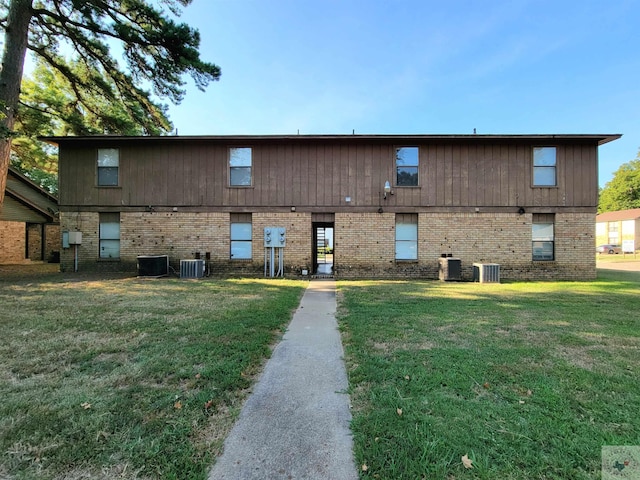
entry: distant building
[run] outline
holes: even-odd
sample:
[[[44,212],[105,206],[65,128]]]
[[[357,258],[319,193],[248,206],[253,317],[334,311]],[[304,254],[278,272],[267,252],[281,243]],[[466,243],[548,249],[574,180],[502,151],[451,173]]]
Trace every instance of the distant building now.
[[[60,231],[58,219],[58,211],[57,198],[46,191],[10,166],[8,174],[4,201],[0,208],[0,264],[15,264],[24,263],[32,260],[37,261],[57,260],[60,250]]]
[[[596,216],[596,245],[609,244],[620,245],[624,252],[631,253],[640,248],[640,208],[632,209],[603,213]]]
[[[461,260],[462,279],[472,279],[474,263],[499,263],[503,279],[594,279],[596,275],[594,248],[598,192],[598,146],[621,137],[617,135],[323,135],[122,137],[111,136],[47,138],[59,146],[60,219],[64,232],[81,232],[81,245],[63,249],[61,269],[91,270],[136,271],[137,256],[168,255],[172,266],[177,269],[181,259],[207,258],[213,274],[261,275],[266,267],[266,227],[286,228],[285,275],[318,271],[318,249],[322,249],[326,232],[333,235],[333,272],[337,278],[438,278],[439,259],[445,254]]]

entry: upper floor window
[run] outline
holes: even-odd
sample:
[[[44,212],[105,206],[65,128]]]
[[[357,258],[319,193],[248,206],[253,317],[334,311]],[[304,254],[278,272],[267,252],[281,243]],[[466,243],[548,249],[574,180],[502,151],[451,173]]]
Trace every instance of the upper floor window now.
[[[118,186],[119,182],[119,149],[98,149],[97,170],[97,186]]]
[[[396,164],[396,186],[418,186],[419,153],[418,147],[398,147],[396,150],[395,160]]]
[[[533,186],[557,186],[556,161],[556,147],[534,147],[533,152]]]
[[[249,147],[232,147],[230,150],[229,162],[230,170],[230,186],[252,186],[252,149]]]
[[[621,227],[623,236],[624,235],[634,235],[635,233],[635,221],[633,220],[626,220],[621,222]]]

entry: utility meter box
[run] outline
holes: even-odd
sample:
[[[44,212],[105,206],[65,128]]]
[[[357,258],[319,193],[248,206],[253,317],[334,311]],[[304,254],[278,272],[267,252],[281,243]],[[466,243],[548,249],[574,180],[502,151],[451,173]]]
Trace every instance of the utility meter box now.
[[[271,247],[275,246],[274,240],[275,236],[275,228],[273,227],[265,227],[264,230],[264,246],[267,247]]]
[[[264,232],[264,247],[284,247],[286,244],[286,227],[265,227]]]
[[[82,232],[75,231],[72,231],[68,232],[68,241],[70,245],[78,245],[82,244]]]

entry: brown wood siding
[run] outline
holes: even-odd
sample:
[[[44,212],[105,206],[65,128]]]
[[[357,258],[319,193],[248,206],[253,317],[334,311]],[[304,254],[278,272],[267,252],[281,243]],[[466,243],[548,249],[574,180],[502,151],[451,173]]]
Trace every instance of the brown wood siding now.
[[[120,185],[116,187],[96,187],[96,150],[101,144],[91,148],[65,146],[60,153],[60,206],[131,207],[198,207],[233,209],[247,211],[257,207],[314,208],[332,211],[338,208],[376,208],[380,206],[397,209],[421,207],[460,208],[486,207],[594,207],[597,202],[597,146],[592,143],[557,144],[557,188],[532,187],[532,148],[538,144],[522,142],[428,142],[415,145],[419,147],[419,187],[395,187],[395,143],[388,141],[361,143],[345,141],[271,142],[248,141],[241,143],[206,142],[182,143],[160,142],[126,143],[120,147]],[[252,147],[252,185],[248,187],[229,187],[228,159],[230,145]],[[392,194],[382,199],[385,180],[392,184]],[[351,196],[350,204],[344,199]]]
[[[532,222],[535,223],[554,223],[555,219],[555,215],[553,214],[533,214],[532,218]]]
[[[230,222],[233,223],[251,223],[252,221],[252,217],[251,213],[231,213],[230,216]]]
[[[335,214],[333,213],[323,213],[317,212],[319,213],[312,213],[312,222],[315,223],[334,223],[335,221]]]

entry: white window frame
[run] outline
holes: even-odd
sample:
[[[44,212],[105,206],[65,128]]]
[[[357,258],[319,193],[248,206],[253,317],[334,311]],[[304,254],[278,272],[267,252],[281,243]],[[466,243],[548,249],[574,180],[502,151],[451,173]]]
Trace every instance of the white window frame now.
[[[537,146],[533,148],[533,187],[557,187],[557,148],[554,146]]]
[[[252,223],[250,214],[233,214],[230,223],[230,260],[252,260]],[[234,219],[233,216],[239,217]]]
[[[532,222],[532,261],[555,261],[555,221],[544,220],[536,221]],[[550,246],[551,255],[543,253],[549,251],[549,246]],[[542,251],[542,254],[535,252]],[[548,246],[545,250],[544,246]]]
[[[252,182],[253,165],[252,156],[252,147],[229,147],[229,185],[232,187],[252,187]],[[248,179],[246,177],[248,172]]]
[[[102,213],[99,213],[99,259],[111,259],[116,260],[120,258],[120,245],[121,241],[120,236],[120,213],[116,212],[106,212]]]
[[[395,259],[399,261],[418,261],[418,214],[396,214],[395,237]]]
[[[97,154],[97,163],[96,180],[97,186],[104,187],[115,187],[119,186],[119,149],[109,148],[105,148],[103,149],[98,149]],[[115,183],[113,183],[113,175],[115,171]]]
[[[614,245],[620,245],[620,233],[619,224],[616,220],[612,222],[608,222],[608,243]]]
[[[419,171],[420,155],[420,149],[416,146],[399,146],[395,148],[395,187],[416,187],[420,185]],[[410,174],[412,179],[415,174],[415,183],[408,184],[400,181],[400,175],[401,171]]]

